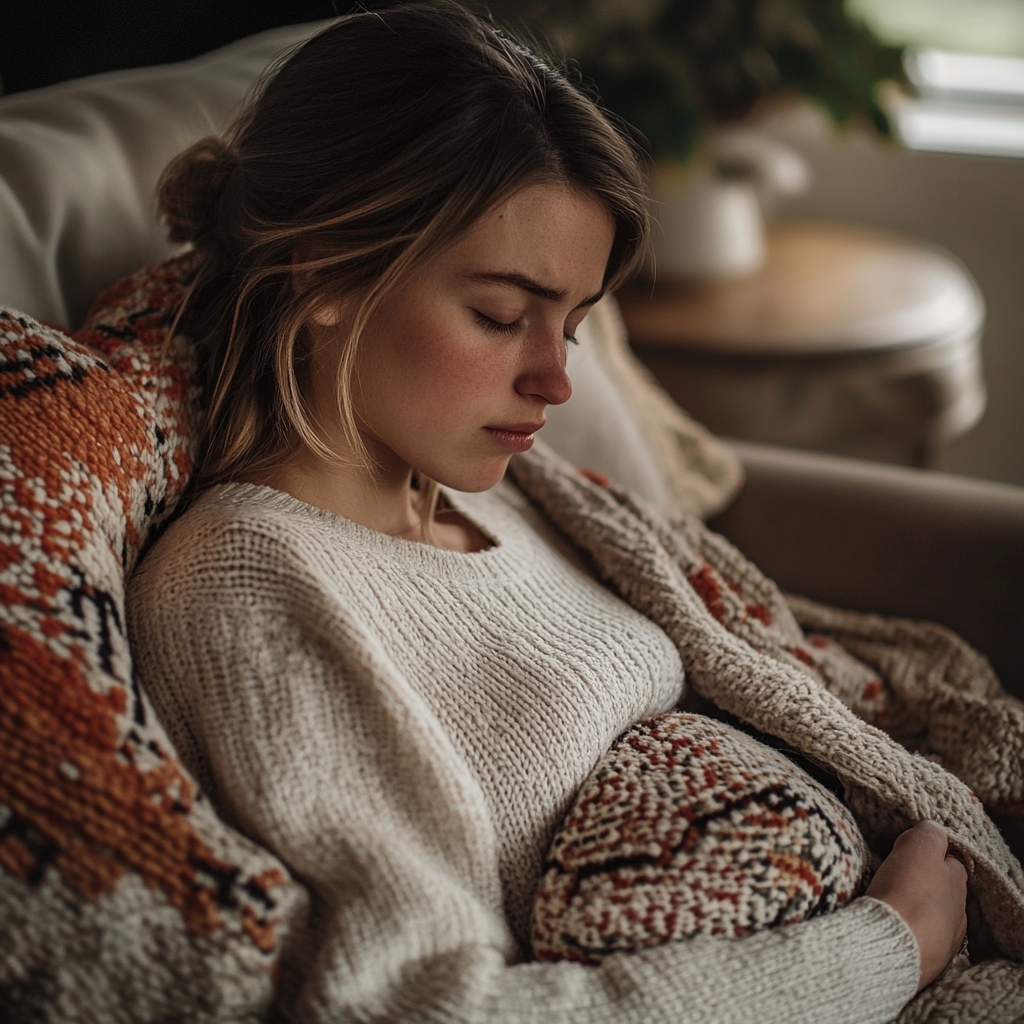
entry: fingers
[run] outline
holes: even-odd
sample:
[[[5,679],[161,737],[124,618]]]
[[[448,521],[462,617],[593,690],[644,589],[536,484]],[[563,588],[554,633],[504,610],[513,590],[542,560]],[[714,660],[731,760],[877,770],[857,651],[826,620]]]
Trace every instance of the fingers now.
[[[954,852],[950,852],[947,829],[935,821],[926,820],[918,822],[895,840],[893,850],[899,849],[906,855],[943,861],[943,867],[951,882],[961,881],[965,887],[969,876],[965,866],[959,856]]]
[[[968,872],[957,856],[948,852],[948,831],[936,822],[927,821],[919,823],[898,837],[889,856],[882,862],[866,893],[886,902],[901,915],[917,939],[921,960],[920,987],[928,984],[942,971],[959,949],[966,933],[966,901]]]
[[[968,873],[962,862],[954,854],[947,854],[944,859],[943,866],[951,889],[956,892],[959,903],[963,908],[958,928],[953,944],[954,955],[960,948],[967,933],[966,899],[967,893]]]
[[[954,854],[946,854],[944,858],[944,868],[952,881],[957,881],[961,883],[966,891],[966,887],[968,879],[968,874],[966,869],[962,862]]]
[[[899,836],[894,843],[894,849],[904,846],[912,846],[918,848],[917,852],[923,855],[930,853],[945,855],[948,848],[948,834],[946,829],[938,823],[930,820],[926,820],[918,822]]]

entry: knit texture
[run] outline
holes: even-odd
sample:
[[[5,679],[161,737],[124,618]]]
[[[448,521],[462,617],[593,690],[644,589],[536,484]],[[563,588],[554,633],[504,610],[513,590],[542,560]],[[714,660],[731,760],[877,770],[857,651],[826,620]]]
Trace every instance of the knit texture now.
[[[312,890],[315,932],[283,978],[282,1009],[296,1020],[569,1021],[714,1020],[747,1021],[889,1020],[917,987],[917,949],[906,926],[875,900],[861,900],[828,915],[736,940],[701,936],[603,960],[600,966],[524,963],[531,907],[554,831],[596,762],[624,729],[674,704],[683,692],[680,654],[665,634],[575,565],[550,525],[513,485],[504,482],[490,493],[449,497],[495,544],[472,555],[393,538],[265,487],[241,484],[214,488],[169,529],[132,578],[128,622],[138,672],[180,752],[226,817],[278,855]]]
[[[673,713],[646,720],[629,729],[601,759],[581,789],[549,852],[536,904],[532,939],[535,955],[542,960],[566,959],[594,963],[616,951],[632,951],[695,935],[740,936],[829,913],[861,894],[867,882],[871,856],[850,812],[837,797],[782,754],[734,728],[700,715]]]
[[[845,786],[847,799],[875,853],[885,854],[898,834],[918,819],[941,821],[969,868],[977,946],[989,945],[1019,964],[1024,954],[1024,872],[983,810],[982,801],[1019,811],[1024,790],[1024,704],[1004,692],[984,659],[949,631],[936,626],[835,611],[801,599],[790,607],[776,587],[724,540],[691,516],[671,528],[625,493],[572,473],[552,453],[539,449],[512,461],[510,474],[567,537],[592,556],[602,578],[657,623],[677,642],[690,685],[720,708],[836,771]],[[887,692],[882,725],[899,718],[898,733],[916,744],[915,754],[849,711],[858,694],[840,683],[852,658],[826,635],[817,643],[803,635],[793,610],[807,623],[854,639],[853,645],[870,657],[870,669],[880,673],[869,693]],[[971,990],[967,980],[956,996],[984,1021],[985,992]],[[940,765],[969,766],[976,793]],[[1024,974],[1019,966],[1010,971],[1024,1012]]]
[[[877,901],[860,900],[827,917],[734,941],[697,939],[628,957],[609,956],[597,970],[569,964],[504,966],[515,955],[508,924],[491,910],[506,903],[496,856],[485,860],[492,884],[482,916],[460,897],[481,881],[459,844],[488,840],[465,831],[459,809],[476,784],[434,774],[420,734],[433,721],[420,704],[405,707],[395,673],[370,635],[330,622],[353,652],[355,680],[367,680],[360,720],[346,735],[345,772],[320,781],[291,776],[335,750],[321,743],[319,716],[291,738],[296,761],[255,787],[256,803],[275,807],[274,827],[287,831],[295,793],[331,809],[361,806],[361,813],[316,837],[299,869],[330,863],[363,826],[386,840],[341,866],[339,895],[302,926],[303,892],[271,854],[216,818],[177,759],[144,694],[135,687],[124,629],[123,576],[178,499],[190,468],[187,342],[166,340],[188,261],[175,260],[137,273],[101,298],[77,340],[11,312],[2,321],[0,581],[4,588],[0,661],[0,1005],[16,1019],[33,1021],[254,1020],[263,1016],[274,976],[314,978],[310,999],[334,1020],[336,1007],[355,1004],[397,1020],[649,1020],[653,1014],[686,1021],[743,1020],[736,1007],[758,1007],[757,1020],[879,1020],[879,999],[896,1007],[913,992],[916,952],[906,926]],[[887,691],[886,660],[894,648],[902,676],[892,688],[933,758],[958,750],[984,781],[1010,755],[1002,805],[1012,809],[1021,789],[1012,766],[1018,708],[994,687],[978,689],[962,644],[908,627],[807,607],[829,618],[838,638],[861,635],[878,647],[879,665],[819,673],[830,689],[869,670]],[[542,460],[533,471],[552,506],[587,519],[603,573],[653,527],[608,491],[584,488],[562,467],[546,469]],[[995,1019],[995,989],[1003,1012],[1021,992],[1015,963],[980,964],[943,989],[941,1002],[912,1001],[913,1021]],[[904,818],[941,802],[950,777],[939,771],[925,800],[917,796],[920,780],[896,763],[897,775],[862,788],[862,822]],[[664,608],[665,560],[675,566],[674,540],[655,524],[661,555],[645,549],[625,574]],[[775,592],[751,569],[744,580],[771,593],[767,609],[785,629],[769,656],[784,659],[786,645],[815,656]],[[286,623],[296,595],[265,576],[261,558],[253,574],[257,603]],[[965,707],[964,722],[993,721],[984,743],[950,744],[932,724],[952,723]],[[721,579],[697,565],[688,585],[668,571],[687,609]],[[248,786],[261,776],[244,732],[224,739]],[[740,707],[760,701],[726,672],[722,700]],[[298,681],[283,693],[303,692],[303,664],[288,660],[276,679]],[[736,604],[726,585],[720,606],[734,622],[761,615]],[[713,631],[709,656],[698,664],[701,688],[715,692],[707,677],[722,637]],[[366,887],[367,903],[347,901],[371,868],[382,885]],[[394,767],[406,767],[413,792],[388,789]],[[787,703],[768,692],[766,719],[785,718]],[[244,655],[264,657],[258,629]],[[835,732],[833,701],[820,714],[811,708]],[[338,920],[345,926],[342,946],[329,937]],[[993,917],[993,898],[982,893],[983,917]],[[497,710],[514,716],[519,702],[507,701]],[[839,762],[859,760],[840,744]],[[945,672],[957,658],[963,678]],[[314,635],[323,620],[301,623]],[[766,984],[777,1002],[762,1003]],[[826,741],[810,729],[812,748]]]
[[[255,1020],[270,1000],[280,921],[304,896],[276,859],[224,825],[197,791],[134,679],[125,628],[124,582],[151,530],[171,511],[190,471],[187,437],[188,351],[179,341],[160,358],[177,295],[178,262],[109,292],[76,340],[13,312],[0,312],[0,890],[0,1018],[23,1021]]]

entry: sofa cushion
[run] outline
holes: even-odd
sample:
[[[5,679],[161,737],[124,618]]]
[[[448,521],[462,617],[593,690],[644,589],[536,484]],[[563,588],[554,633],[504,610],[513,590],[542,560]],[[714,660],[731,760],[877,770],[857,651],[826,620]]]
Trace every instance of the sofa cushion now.
[[[600,761],[581,789],[550,850],[536,903],[532,938],[535,955],[542,960],[566,959],[594,963],[610,953],[636,950],[695,935],[738,936],[807,919],[835,910],[863,892],[871,856],[851,812],[831,793],[780,752],[727,725],[698,715],[674,713],[652,718],[628,730]]]
[[[0,304],[15,307],[39,319],[77,327],[98,293],[140,266],[155,262],[173,251],[156,221],[155,187],[160,174],[173,157],[201,136],[223,130],[269,62],[325,23],[272,29],[195,59],[174,64],[102,74],[0,99],[0,253]]]
[[[147,700],[134,683],[124,623],[124,582],[146,541],[173,509],[190,471],[187,350],[179,343],[164,347],[180,267],[173,263],[124,283],[107,296],[108,309],[74,339],[20,314],[0,312],[0,592],[0,927],[5,955],[0,959],[0,1003],[13,1019],[76,1021],[251,1019],[263,1012],[271,996],[282,923],[300,906],[303,894],[273,857],[219,821],[184,770]]]
[[[680,409],[629,349],[627,330],[613,296],[598,302],[576,331],[579,344],[568,351],[567,368],[573,385],[572,398],[562,406],[548,408],[544,440],[568,461],[603,474],[640,496],[671,520],[687,513],[705,518],[726,509],[743,484],[742,466],[733,451]]]

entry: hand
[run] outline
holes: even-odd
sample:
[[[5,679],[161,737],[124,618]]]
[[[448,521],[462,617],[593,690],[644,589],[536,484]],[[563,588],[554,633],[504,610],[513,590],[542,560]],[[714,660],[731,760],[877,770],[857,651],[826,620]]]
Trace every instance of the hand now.
[[[865,893],[887,903],[897,911],[914,933],[919,946],[921,967],[918,991],[937,977],[960,949],[967,930],[966,906],[967,874],[962,862],[947,854],[948,843],[946,830],[935,822],[921,821],[898,837],[890,854],[882,863]]]

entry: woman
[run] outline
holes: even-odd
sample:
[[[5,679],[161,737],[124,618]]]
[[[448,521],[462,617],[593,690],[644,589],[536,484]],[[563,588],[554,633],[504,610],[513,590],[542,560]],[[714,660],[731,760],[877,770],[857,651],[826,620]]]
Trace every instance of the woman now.
[[[179,750],[226,818],[278,854],[312,893],[311,915],[284,968],[279,1009],[296,1020],[888,1020],[947,964],[965,934],[965,875],[939,827],[926,823],[903,835],[864,897],[830,916],[733,941],[699,938],[605,961],[601,968],[527,962],[529,916],[545,850],[573,795],[610,742],[633,722],[674,707],[685,688],[681,656],[664,632],[596,581],[587,562],[503,475],[512,454],[528,450],[549,406],[569,398],[564,349],[589,308],[628,274],[642,254],[647,227],[641,175],[629,145],[582,92],[524,49],[452,5],[411,5],[343,19],[301,48],[272,76],[226,143],[206,139],[178,158],[164,177],[160,201],[174,240],[195,243],[198,267],[180,324],[196,341],[209,400],[194,504],[161,540],[134,579],[130,598],[133,647],[141,676]]]

